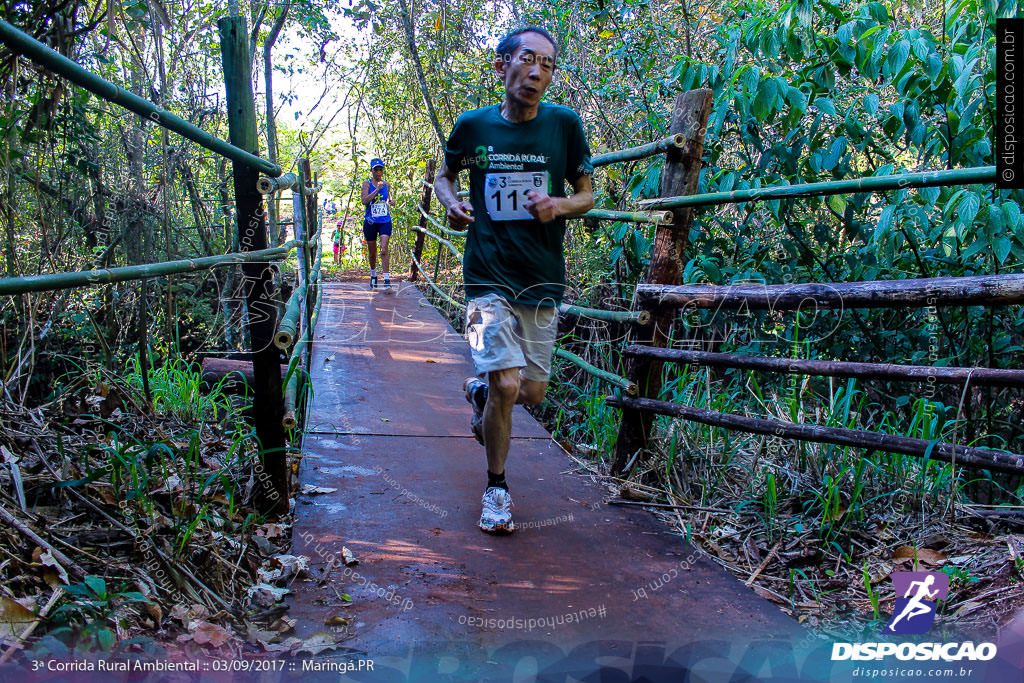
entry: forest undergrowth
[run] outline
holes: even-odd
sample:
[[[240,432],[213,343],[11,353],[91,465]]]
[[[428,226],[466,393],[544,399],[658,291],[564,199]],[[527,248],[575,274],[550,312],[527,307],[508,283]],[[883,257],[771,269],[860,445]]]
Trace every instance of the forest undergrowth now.
[[[271,517],[258,513],[254,497],[260,475],[258,446],[250,419],[251,396],[228,394],[228,380],[207,387],[198,368],[182,361],[169,361],[150,370],[151,405],[143,393],[140,369],[119,374],[96,368],[82,374],[50,401],[28,408],[5,399],[0,409],[0,514],[4,519],[0,539],[0,663],[12,659],[93,657],[108,651],[156,656],[179,650],[190,658],[212,654],[217,656],[315,654],[334,647],[346,638],[347,620],[340,616],[334,627],[302,640],[289,634],[295,624],[281,601],[298,575],[309,577],[308,558],[289,554],[291,513]],[[337,594],[338,606],[349,606],[345,595]],[[296,497],[317,492],[292,491]]]

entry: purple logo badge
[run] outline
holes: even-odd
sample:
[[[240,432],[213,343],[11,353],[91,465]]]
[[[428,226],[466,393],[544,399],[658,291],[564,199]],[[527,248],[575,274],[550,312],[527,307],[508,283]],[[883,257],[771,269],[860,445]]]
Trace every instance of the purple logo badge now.
[[[896,572],[891,575],[895,586],[896,600],[892,619],[883,632],[888,633],[908,635],[925,633],[934,625],[937,602],[946,598],[949,586],[949,576],[941,572],[918,571],[916,572]]]

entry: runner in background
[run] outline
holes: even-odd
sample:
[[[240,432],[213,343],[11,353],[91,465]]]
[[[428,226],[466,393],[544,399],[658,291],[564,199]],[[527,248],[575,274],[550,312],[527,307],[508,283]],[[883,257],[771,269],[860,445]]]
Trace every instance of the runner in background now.
[[[333,250],[335,262],[335,264],[340,266],[341,262],[341,258],[344,254],[346,247],[344,244],[343,220],[339,219],[332,235]]]
[[[377,273],[377,240],[380,235],[380,248],[381,262],[384,278],[384,289],[391,290],[389,267],[390,263],[388,244],[393,228],[389,207],[395,205],[391,195],[389,184],[384,181],[384,162],[378,158],[373,158],[370,165],[372,177],[362,183],[361,201],[366,207],[363,230],[366,241],[370,266],[370,289],[376,289],[378,280]]]

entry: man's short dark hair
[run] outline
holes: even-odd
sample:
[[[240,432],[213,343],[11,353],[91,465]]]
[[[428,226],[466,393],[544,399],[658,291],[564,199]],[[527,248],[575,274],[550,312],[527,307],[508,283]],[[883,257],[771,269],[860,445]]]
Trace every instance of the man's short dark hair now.
[[[511,60],[511,57],[520,46],[522,41],[521,36],[526,33],[534,33],[541,36],[551,43],[554,49],[554,59],[556,64],[558,59],[559,49],[557,43],[548,31],[541,27],[535,26],[526,26],[510,33],[503,38],[496,49],[497,56],[507,62]]]

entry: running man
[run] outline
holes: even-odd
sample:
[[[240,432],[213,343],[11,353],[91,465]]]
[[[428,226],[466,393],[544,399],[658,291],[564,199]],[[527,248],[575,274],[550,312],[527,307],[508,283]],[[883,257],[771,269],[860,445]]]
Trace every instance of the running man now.
[[[393,225],[388,207],[395,204],[390,192],[389,184],[384,181],[384,162],[378,158],[373,158],[370,163],[372,178],[362,182],[361,201],[366,207],[363,231],[367,244],[370,267],[370,289],[377,289],[377,239],[380,235],[380,251],[384,280],[384,289],[391,290],[389,267],[389,241]]]
[[[888,630],[895,631],[895,625],[905,618],[909,621],[918,616],[931,613],[933,609],[922,603],[926,599],[934,600],[941,592],[937,589],[933,591],[929,590],[935,580],[935,576],[929,575],[924,580],[911,582],[904,598],[910,597],[903,611],[888,625]],[[916,593],[912,598],[909,594],[917,587]]]
[[[552,36],[542,28],[528,27],[509,34],[498,46],[494,67],[505,88],[504,102],[461,114],[449,138],[435,187],[453,228],[469,227],[463,266],[467,301],[467,332],[478,377],[466,378],[463,389],[473,408],[472,432],[486,450],[488,481],[482,499],[481,530],[491,533],[510,533],[515,530],[511,515],[512,502],[505,477],[505,463],[509,451],[512,410],[515,404],[538,405],[543,399],[548,383],[557,328],[557,309],[565,287],[564,245],[565,217],[586,212],[594,205],[589,147],[578,115],[569,108],[540,102],[553,77],[558,51]],[[470,200],[458,201],[454,182],[463,168],[469,172]],[[565,183],[572,184],[574,195],[565,197]]]

